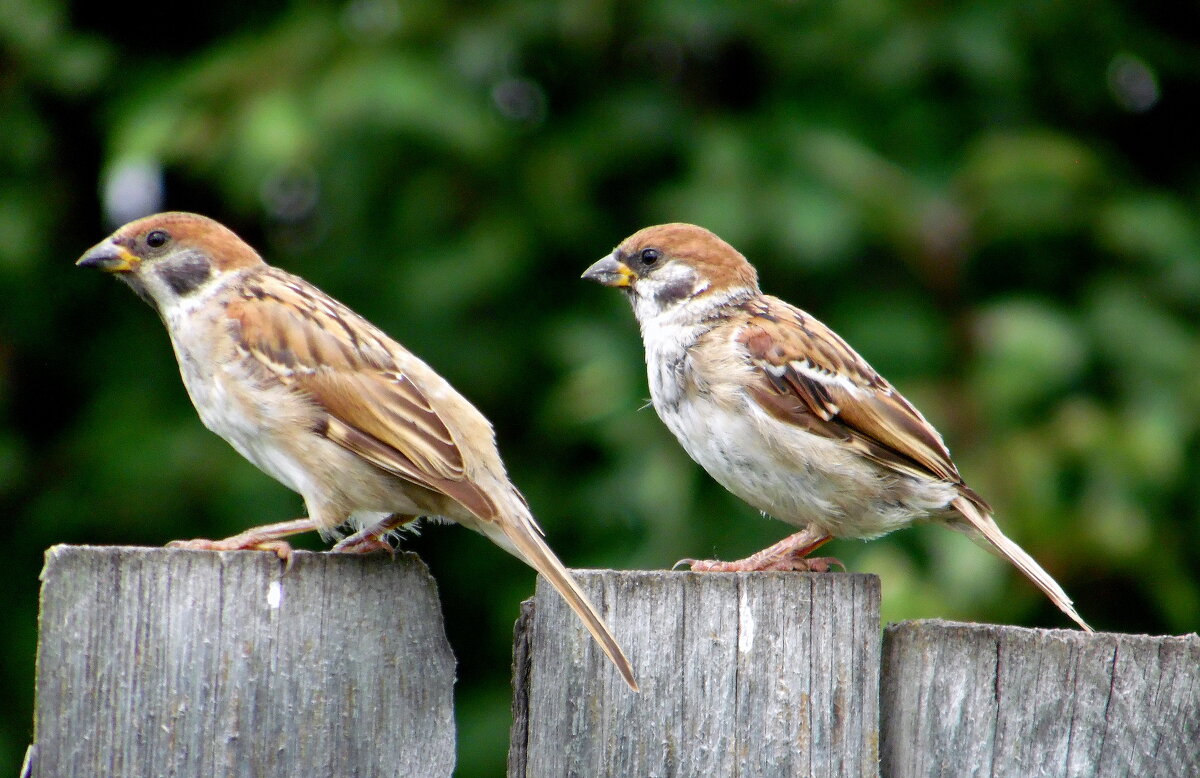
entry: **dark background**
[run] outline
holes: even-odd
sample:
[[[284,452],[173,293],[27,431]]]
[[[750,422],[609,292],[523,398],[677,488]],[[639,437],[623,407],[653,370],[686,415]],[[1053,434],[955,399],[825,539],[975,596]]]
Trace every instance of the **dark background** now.
[[[687,458],[648,408],[640,338],[620,295],[577,280],[580,272],[629,233],[652,222],[693,221],[717,231],[757,264],[765,288],[825,319],[912,399],[943,432],[966,479],[996,507],[999,523],[1059,580],[1098,629],[1175,634],[1200,628],[1200,229],[1196,111],[1200,68],[1195,4],[1070,0],[1014,2],[605,2],[210,2],[184,12],[100,3],[4,0],[0,4],[0,516],[11,590],[0,620],[0,774],[15,774],[31,732],[38,575],[44,549],[55,543],[161,544],[178,537],[217,536],[302,514],[301,500],[257,471],[201,426],[183,391],[165,333],[151,311],[109,278],[73,269],[72,260],[125,219],[162,208],[202,211],[232,226],[276,264],[303,275],[376,322],[433,365],[495,422],[501,451],[561,558],[571,567],[664,568],[683,556],[742,557],[790,532],[724,493]],[[500,775],[507,743],[511,627],[533,573],[479,536],[459,527],[432,527],[405,544],[426,559],[439,583],[458,666],[459,774]],[[1056,627],[1070,623],[1014,570],[955,534],[925,526],[872,542],[839,541],[826,548],[854,569],[882,575],[884,619],[937,617]]]

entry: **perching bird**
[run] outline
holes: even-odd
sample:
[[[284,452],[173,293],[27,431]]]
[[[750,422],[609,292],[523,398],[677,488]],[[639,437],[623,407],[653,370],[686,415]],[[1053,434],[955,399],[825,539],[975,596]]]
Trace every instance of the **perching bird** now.
[[[388,533],[423,516],[449,518],[477,531],[537,570],[555,586],[632,688],[637,689],[632,668],[604,621],[548,546],[522,495],[509,481],[488,420],[427,365],[359,315],[299,277],[270,266],[233,232],[209,218],[189,213],[163,213],[131,222],[85,253],[76,264],[115,274],[156,310],[166,325],[185,386],[204,424],[254,464],[304,498],[308,518],[257,527],[225,540],[183,541],[173,545],[216,550],[270,549],[287,558],[286,536],[315,529],[327,537],[348,522],[356,531],[335,545],[335,552],[364,552],[387,547]]]
[[[726,489],[763,512],[804,529],[782,541],[739,562],[685,560],[697,571],[825,569],[830,561],[804,558],[833,537],[873,538],[928,518],[985,543],[1012,563],[1083,629],[1090,630],[1058,583],[999,529],[986,502],[963,482],[938,431],[837,334],[805,312],[759,290],[756,270],[739,252],[708,230],[687,223],[647,227],[624,240],[613,252],[590,267],[582,277],[625,291],[643,334],[652,405],[689,455]]]

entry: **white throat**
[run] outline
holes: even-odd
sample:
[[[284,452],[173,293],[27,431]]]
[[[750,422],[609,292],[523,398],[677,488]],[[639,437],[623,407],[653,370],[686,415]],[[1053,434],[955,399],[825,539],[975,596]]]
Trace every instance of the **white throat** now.
[[[196,312],[206,307],[214,296],[218,295],[231,279],[228,274],[219,274],[192,293],[182,296],[165,289],[163,284],[156,279],[149,279],[147,286],[150,293],[154,298],[160,315],[172,333],[192,320]]]
[[[732,303],[752,296],[755,291],[745,287],[735,287],[724,291],[687,298],[669,306],[653,306],[636,294],[632,299],[641,330],[645,351],[651,397],[656,407],[672,406],[678,402],[684,385],[682,379],[690,372],[689,349],[706,332],[717,324],[719,312]],[[645,312],[639,311],[639,301]]]

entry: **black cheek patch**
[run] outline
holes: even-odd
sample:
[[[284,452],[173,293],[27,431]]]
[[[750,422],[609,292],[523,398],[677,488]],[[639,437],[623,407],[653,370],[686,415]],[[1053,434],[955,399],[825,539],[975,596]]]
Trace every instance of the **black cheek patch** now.
[[[692,295],[694,291],[695,284],[694,279],[687,277],[677,279],[670,283],[662,286],[654,291],[654,298],[656,302],[665,307]]]
[[[189,255],[156,270],[161,279],[178,295],[185,296],[193,292],[212,276],[212,266],[208,259],[199,255]]]

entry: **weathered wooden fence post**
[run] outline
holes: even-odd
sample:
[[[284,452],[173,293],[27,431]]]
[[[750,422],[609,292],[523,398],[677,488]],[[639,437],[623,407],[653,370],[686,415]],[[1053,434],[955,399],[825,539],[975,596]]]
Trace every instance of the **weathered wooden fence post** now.
[[[688,572],[574,571],[578,581],[608,621],[632,661],[641,687],[640,695],[628,689],[552,589],[539,580],[536,595],[518,623],[514,659],[514,721],[508,776],[746,776],[835,775],[874,776],[878,768],[879,579],[861,574],[696,574]]]
[[[444,632],[436,588],[424,565],[410,555],[395,559],[298,552],[287,574],[274,554],[218,553],[166,549],[56,546],[48,551],[44,567],[37,666],[35,732],[30,774],[46,778],[182,776],[449,776],[456,756],[452,702],[454,663]]]
[[[1200,636],[1152,637],[925,621],[892,625],[885,631],[881,697],[882,773],[887,776],[1200,776]]]

